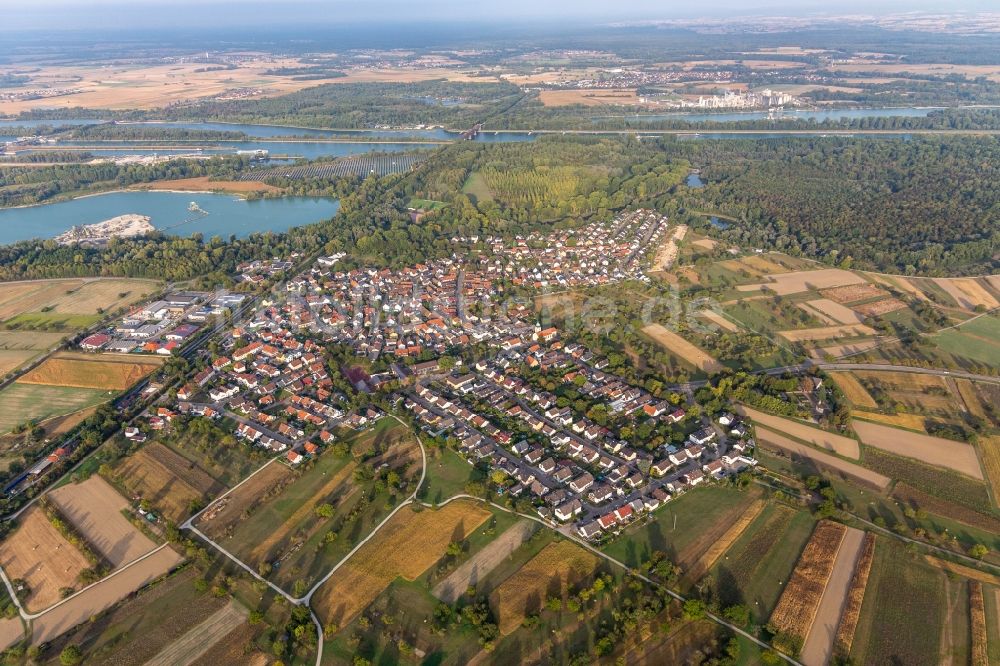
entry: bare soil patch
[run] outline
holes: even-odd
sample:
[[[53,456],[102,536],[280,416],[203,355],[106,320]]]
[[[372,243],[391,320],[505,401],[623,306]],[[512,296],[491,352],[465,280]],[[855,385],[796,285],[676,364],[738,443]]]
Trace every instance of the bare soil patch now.
[[[808,460],[819,467],[866,484],[884,492],[889,486],[891,479],[853,463],[848,462],[829,454],[824,453],[804,444],[802,444],[776,432],[757,426],[756,432],[761,443],[795,457]]]
[[[20,617],[7,618],[0,619],[0,651],[5,650],[25,638],[25,629]]]
[[[803,424],[794,420],[765,413],[749,407],[741,406],[737,410],[742,414],[751,418],[754,422],[782,432],[820,448],[837,453],[843,456],[858,459],[860,455],[860,450],[857,440]]]
[[[93,475],[79,484],[68,484],[54,490],[48,495],[61,512],[86,539],[88,543],[115,567],[134,560],[154,549],[156,545],[122,515],[122,511],[129,508],[127,501],[109,484],[98,475]]]
[[[38,645],[51,640],[116,603],[126,596],[179,565],[184,559],[171,548],[167,545],[146,558],[113,574],[64,603],[33,620],[32,645]]]
[[[446,603],[453,604],[463,595],[470,585],[475,585],[534,534],[540,527],[535,521],[524,520],[507,529],[504,533],[490,543],[471,558],[455,569],[452,573],[433,588],[432,594]]]
[[[242,181],[212,180],[207,176],[182,179],[158,181],[136,186],[132,189],[179,191],[218,191],[232,193],[267,192],[272,193],[281,192],[281,188],[255,181]]]
[[[965,443],[906,431],[880,424],[856,420],[852,420],[852,426],[864,444],[895,454],[916,459],[927,464],[948,468],[979,480],[985,480],[974,446]]]
[[[679,335],[659,324],[651,324],[641,330],[669,351],[699,369],[707,373],[717,372],[723,369],[723,365],[705,352]]]
[[[30,593],[24,606],[33,612],[47,608],[62,598],[60,591],[64,588],[78,588],[77,574],[91,566],[83,554],[60,534],[39,506],[33,506],[21,516],[19,527],[0,544],[0,565],[10,580],[25,580]]]

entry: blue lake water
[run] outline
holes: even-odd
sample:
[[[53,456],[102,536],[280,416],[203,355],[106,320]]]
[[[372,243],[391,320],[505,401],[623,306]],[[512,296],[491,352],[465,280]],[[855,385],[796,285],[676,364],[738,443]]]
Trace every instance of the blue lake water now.
[[[895,108],[832,109],[822,110],[790,110],[776,112],[772,115],[765,111],[704,113],[698,112],[675,112],[659,114],[604,116],[595,117],[594,121],[616,118],[623,118],[628,121],[643,121],[678,120],[689,122],[730,122],[772,119],[779,120],[810,120],[818,122],[828,121],[835,122],[863,118],[896,117],[925,117],[932,111],[940,109],[942,107],[899,107]]]
[[[686,181],[686,185],[691,188],[700,188],[704,187],[704,182],[700,179],[700,175],[696,173],[692,173],[688,175]]]
[[[226,194],[216,194],[130,191],[116,192],[30,207],[0,209],[0,243],[5,244],[28,239],[53,237],[76,225],[96,223],[119,215],[132,213],[150,216],[152,225],[168,234],[186,237],[200,232],[206,239],[216,235],[227,238],[231,235],[245,237],[253,233],[270,231],[281,232],[293,227],[313,223],[333,217],[340,207],[336,199],[313,197],[291,197],[250,201]],[[194,217],[187,208],[193,200],[209,215],[184,223]]]

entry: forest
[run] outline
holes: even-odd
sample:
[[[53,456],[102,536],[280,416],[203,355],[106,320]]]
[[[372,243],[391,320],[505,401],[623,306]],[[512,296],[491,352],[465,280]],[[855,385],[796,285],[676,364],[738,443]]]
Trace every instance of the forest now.
[[[755,140],[696,141],[688,142],[664,140],[665,150],[701,169],[706,187],[688,191],[681,201],[694,210],[718,212],[735,217],[739,222],[718,235],[745,246],[774,248],[844,266],[926,275],[973,274],[997,270],[996,250],[1000,237],[1000,209],[995,195],[1000,173],[1000,141],[995,137],[945,137],[900,139],[824,138],[816,137]]]

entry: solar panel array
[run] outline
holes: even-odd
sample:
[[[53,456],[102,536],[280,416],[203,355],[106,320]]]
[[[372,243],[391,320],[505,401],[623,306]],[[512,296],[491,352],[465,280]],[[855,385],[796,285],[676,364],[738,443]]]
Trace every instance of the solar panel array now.
[[[308,178],[335,178],[351,176],[384,175],[405,172],[427,157],[426,155],[403,153],[394,154],[373,154],[345,157],[330,163],[299,166],[290,166],[265,169],[257,169],[241,174],[240,181],[264,181],[275,178],[303,179]]]

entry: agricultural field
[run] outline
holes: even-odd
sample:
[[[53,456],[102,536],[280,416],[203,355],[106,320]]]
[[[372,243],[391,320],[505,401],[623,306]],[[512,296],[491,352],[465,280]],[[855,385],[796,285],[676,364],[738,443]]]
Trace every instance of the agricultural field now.
[[[952,297],[962,309],[974,310],[978,307],[988,310],[1000,307],[1000,302],[989,292],[986,281],[974,278],[938,278],[933,281]]]
[[[92,566],[83,553],[71,544],[50,522],[44,511],[37,506],[33,506],[19,518],[19,526],[0,545],[0,565],[9,580],[17,586],[17,581],[23,581],[28,591],[24,604],[28,610],[37,612],[53,605],[62,598],[62,590],[79,587],[77,575]]]
[[[829,288],[864,283],[866,279],[856,274],[842,269],[829,268],[823,269],[775,274],[769,275],[766,282],[737,287],[738,291],[751,292],[765,290],[782,296],[815,290],[823,290]]]
[[[687,587],[698,581],[715,565],[718,560],[744,532],[747,528],[761,513],[767,504],[765,500],[759,498],[737,517],[736,521],[731,524],[721,536],[716,540],[692,563],[683,570],[682,586]]]
[[[848,601],[853,579],[867,535],[861,530],[853,528],[846,528],[846,532],[834,562],[833,568],[824,590],[813,621],[805,640],[801,652],[804,663],[829,663],[834,652],[837,627]]]
[[[971,631],[971,660],[972,666],[987,666],[989,662],[987,631],[985,607],[982,584],[977,581],[970,581],[968,590]]]
[[[878,406],[875,401],[865,388],[851,372],[830,372],[829,375],[846,397],[855,407],[859,407],[872,409]]]
[[[170,666],[176,664],[189,664],[203,655],[230,633],[246,623],[248,615],[247,610],[235,602],[230,602],[169,644],[149,661],[150,666]]]
[[[43,655],[47,664],[58,664],[60,651],[68,644],[79,645],[91,663],[119,664],[123,666],[141,666],[172,642],[225,606],[226,601],[208,592],[198,592],[193,585],[200,572],[193,567],[184,567],[175,573],[144,588],[105,613],[98,614],[93,621],[85,622],[75,627],[63,627],[61,636],[53,639]]]
[[[806,300],[797,305],[815,316],[828,325],[841,325],[860,324],[864,320],[854,310],[829,299],[823,299]]]
[[[980,452],[987,479],[990,485],[995,505],[1000,503],[1000,436],[996,435],[980,436],[977,444]]]
[[[400,484],[407,485],[418,471],[412,454],[419,451],[411,433],[396,422],[386,419],[374,428],[354,435],[351,445],[354,456],[338,456],[331,450],[324,451],[308,467],[279,476],[277,471],[265,470],[262,482],[266,487],[254,494],[256,477],[247,484],[251,486],[247,494],[240,488],[232,501],[242,505],[237,523],[219,530],[206,520],[212,512],[206,510],[199,522],[222,536],[220,543],[252,566],[269,572],[268,577],[278,585],[288,587],[306,585],[319,579],[330,567],[344,556],[379,523],[398,501],[400,485],[390,488],[380,479],[377,486],[373,471],[398,474]],[[374,446],[380,447],[380,453],[374,456]],[[218,517],[226,520],[225,512]]]
[[[715,539],[706,536],[706,531],[710,530],[720,535],[736,522],[741,514],[759,498],[759,493],[752,490],[739,490],[731,487],[715,485],[694,489],[669,502],[654,514],[652,520],[644,524],[628,528],[622,536],[601,548],[605,553],[629,566],[637,566],[646,561],[657,551],[665,553],[676,563],[680,558],[694,563],[710,546]],[[712,516],[712,527],[706,523],[706,516]]]
[[[874,335],[876,331],[867,325],[861,324],[853,324],[849,325],[839,325],[781,331],[777,332],[790,342],[798,342],[817,341],[868,336]]]
[[[885,425],[858,420],[852,420],[852,426],[863,444],[897,455],[914,458],[925,464],[944,467],[966,475],[978,480],[985,479],[974,447],[965,443],[902,430]]]
[[[842,456],[857,459],[861,456],[857,440],[807,425],[799,421],[769,414],[741,405],[738,410],[741,414],[747,416],[754,422],[808,443],[818,448],[833,452]]]
[[[111,398],[113,393],[106,390],[27,384],[16,382],[0,390],[0,434],[8,432],[17,426],[30,421],[44,421],[51,418],[67,415],[105,402]]]
[[[840,304],[855,303],[861,301],[868,301],[877,298],[883,298],[889,296],[888,292],[873,285],[868,283],[859,283],[845,286],[823,289],[820,293],[825,298]]]
[[[869,469],[898,481],[904,481],[921,490],[935,496],[981,512],[990,510],[991,503],[986,485],[967,476],[946,469],[925,464],[910,458],[898,456],[876,448],[862,447],[862,463]]]
[[[717,312],[709,309],[706,309],[699,312],[698,314],[725,331],[732,332],[739,332],[741,329],[739,325]]]
[[[908,553],[903,544],[891,538],[878,539],[850,655],[855,663],[898,663],[917,666],[939,664],[942,631],[946,618],[945,573],[926,564],[920,556]]]
[[[0,378],[32,360],[57,345],[64,336],[59,333],[55,333],[0,330]]]
[[[46,280],[5,283],[4,292],[0,297],[0,320],[7,329],[54,329],[70,332],[84,328],[100,320],[107,313],[115,312],[155,292],[160,284],[150,280],[113,279],[68,279]]]
[[[838,553],[848,529],[842,524],[824,520],[818,523],[797,564],[769,620],[768,628],[774,635],[774,643],[786,652],[796,653],[809,634],[828,582],[833,572]]]
[[[192,514],[202,502],[221,493],[226,488],[202,469],[162,444],[154,442],[145,446],[122,461],[113,471],[113,480],[121,484],[129,493],[149,501],[154,508],[161,512],[170,520],[179,523]]]
[[[218,541],[230,536],[237,525],[246,520],[269,498],[281,492],[285,486],[294,479],[294,472],[285,465],[276,462],[272,462],[237,488],[211,504],[199,515],[194,524],[201,531],[212,539]]]
[[[939,348],[954,355],[964,357],[995,367],[1000,364],[1000,317],[992,315],[980,317],[959,327],[945,330],[931,338]]]
[[[463,595],[470,586],[476,586],[483,578],[487,576],[504,560],[508,558],[536,532],[541,528],[539,524],[529,520],[523,519],[509,528],[463,563],[431,590],[432,594],[446,603],[453,604]]]
[[[842,611],[836,629],[833,651],[838,657],[845,657],[850,654],[867,586],[875,550],[876,538],[874,533],[867,532],[864,536],[851,577],[849,588],[845,597]]]
[[[20,384],[46,385],[120,391],[128,388],[153,372],[162,365],[162,360],[151,357],[137,357],[125,355],[104,355],[61,353],[52,356],[17,380]]]
[[[812,533],[815,522],[807,512],[796,510],[783,504],[769,503],[762,512],[722,556],[711,571],[713,583],[712,593],[723,607],[739,604],[746,605],[751,611],[753,623],[764,624],[775,606],[801,552]]]
[[[835,476],[844,476],[883,491],[888,488],[891,478],[870,469],[849,462],[800,443],[781,434],[758,426],[756,430],[759,442],[765,447],[781,452],[795,461],[807,461],[813,466],[821,470],[825,470]]]
[[[875,412],[867,412],[854,410],[851,415],[856,419],[861,419],[896,427],[921,432],[926,432],[926,425],[928,417],[918,414],[901,413],[899,414],[886,414]]]
[[[369,605],[398,577],[414,581],[443,556],[450,542],[461,541],[490,517],[491,513],[474,501],[456,500],[436,510],[403,508],[347,561],[334,574],[314,595],[313,605],[324,624],[334,623],[343,626]]]
[[[708,354],[679,335],[659,324],[651,324],[643,328],[642,332],[664,347],[672,354],[705,373],[713,373],[721,371],[724,366]]]
[[[551,543],[513,575],[502,583],[490,596],[490,601],[498,620],[498,624],[501,634],[506,635],[515,631],[526,617],[539,611],[545,598],[564,597],[569,587],[583,581],[593,573],[599,561],[597,557],[576,544],[564,540]]]
[[[114,567],[123,565],[153,550],[155,544],[124,517],[121,512],[130,508],[126,500],[100,476],[92,475],[83,482],[66,484],[52,491],[48,496],[62,514],[86,540],[89,545]]]

